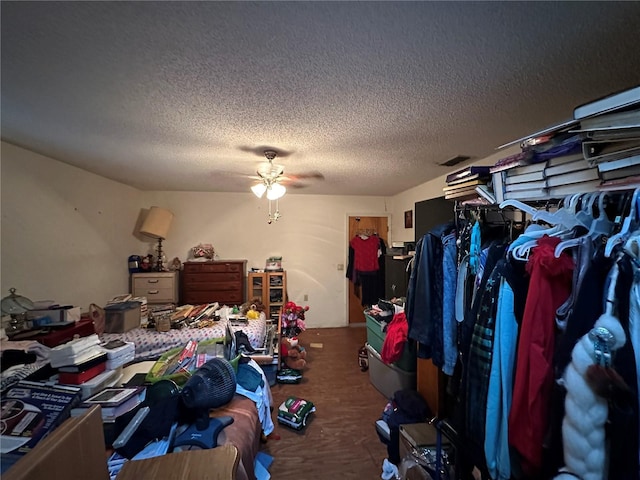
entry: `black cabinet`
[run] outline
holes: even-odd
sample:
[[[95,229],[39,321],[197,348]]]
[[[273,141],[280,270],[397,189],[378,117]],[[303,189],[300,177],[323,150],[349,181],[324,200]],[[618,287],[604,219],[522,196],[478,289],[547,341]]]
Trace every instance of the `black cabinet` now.
[[[393,259],[394,255],[385,255],[385,298],[390,299],[394,297],[406,297],[407,293],[408,281],[410,272],[407,269],[411,257]]]

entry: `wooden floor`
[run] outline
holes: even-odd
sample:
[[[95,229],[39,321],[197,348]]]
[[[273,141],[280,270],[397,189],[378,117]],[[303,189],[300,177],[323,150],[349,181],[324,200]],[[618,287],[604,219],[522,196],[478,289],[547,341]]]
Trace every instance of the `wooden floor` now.
[[[300,342],[308,351],[308,363],[301,384],[288,385],[276,384],[272,389],[274,412],[275,434],[280,436],[280,440],[270,439],[261,449],[275,458],[269,472],[274,480],[381,479],[383,460],[387,457],[386,446],[380,442],[375,430],[375,421],[379,419],[387,399],[370,384],[368,372],[361,372],[358,362],[358,349],[366,342],[366,327],[351,327],[324,329],[308,329],[299,336]],[[296,396],[313,402],[317,411],[313,413],[305,429],[298,432],[276,422],[277,408],[288,396]]]

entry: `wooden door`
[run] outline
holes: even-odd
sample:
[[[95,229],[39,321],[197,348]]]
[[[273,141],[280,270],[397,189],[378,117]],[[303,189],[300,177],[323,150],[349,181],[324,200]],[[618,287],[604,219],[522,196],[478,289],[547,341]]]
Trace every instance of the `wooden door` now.
[[[368,231],[377,233],[378,235],[385,243],[388,247],[388,217],[379,217],[349,216],[349,233],[348,237],[349,241],[360,232]],[[365,318],[363,312],[364,308],[361,303],[361,299],[356,296],[354,290],[354,286],[352,282],[347,279],[349,291],[349,324],[358,323],[365,323]],[[347,244],[347,250],[350,247]],[[384,261],[381,257],[380,261]]]

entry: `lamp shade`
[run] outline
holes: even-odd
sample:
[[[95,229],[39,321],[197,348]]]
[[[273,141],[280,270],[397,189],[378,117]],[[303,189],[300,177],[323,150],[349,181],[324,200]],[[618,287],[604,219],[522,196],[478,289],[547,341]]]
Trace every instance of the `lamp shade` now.
[[[273,183],[267,190],[267,198],[270,200],[275,200],[281,198],[286,192],[286,188],[282,185],[278,183]]]
[[[174,215],[171,211],[160,207],[152,206],[140,229],[140,233],[144,234],[151,237],[164,239],[166,238],[172,222]]]
[[[251,188],[252,192],[259,198],[261,198],[264,194],[267,189],[266,185],[263,183],[258,183],[260,184],[253,185]]]

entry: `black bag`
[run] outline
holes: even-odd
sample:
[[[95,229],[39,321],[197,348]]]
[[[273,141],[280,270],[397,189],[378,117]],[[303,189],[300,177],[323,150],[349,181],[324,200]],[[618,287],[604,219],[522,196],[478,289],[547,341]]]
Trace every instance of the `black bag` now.
[[[404,424],[419,423],[430,420],[433,416],[428,405],[423,397],[416,390],[404,389],[395,392],[388,408],[383,412],[382,419],[387,423],[390,433],[388,441],[379,434],[380,441],[387,445],[388,458],[391,463],[398,465],[401,460],[399,450],[399,427]]]

